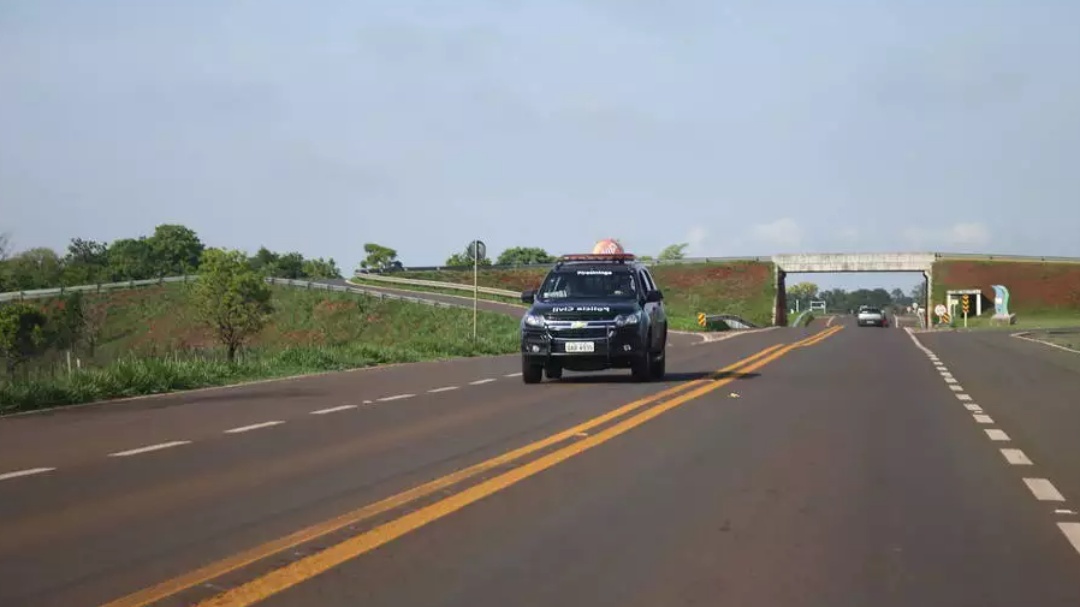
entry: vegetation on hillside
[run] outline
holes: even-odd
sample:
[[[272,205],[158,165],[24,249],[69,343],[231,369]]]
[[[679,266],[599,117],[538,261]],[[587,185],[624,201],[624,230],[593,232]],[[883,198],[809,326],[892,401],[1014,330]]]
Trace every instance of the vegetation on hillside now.
[[[439,308],[359,295],[270,287],[269,312],[265,324],[238,347],[232,364],[215,326],[207,322],[206,302],[193,285],[173,284],[101,294],[73,294],[60,298],[0,306],[0,337],[18,349],[19,361],[15,368],[0,377],[0,412],[19,410],[231,383],[246,380],[346,369],[393,362],[411,362],[449,357],[501,354],[517,351],[517,321],[511,317],[480,311],[478,340],[472,339],[470,310]],[[6,310],[36,310],[46,317],[44,324],[35,322],[15,340],[8,341],[10,323],[4,321]],[[75,307],[82,310],[83,325],[66,326],[53,322]],[[1,349],[6,369],[11,349]],[[72,370],[68,369],[68,352],[71,352]]]
[[[36,247],[16,253],[10,250],[10,239],[5,236],[0,237],[0,292],[40,289],[133,280],[141,280],[198,273],[203,253],[207,248],[194,231],[182,225],[163,224],[156,227],[152,236],[120,239],[107,243],[79,238],[72,239],[63,255],[47,247]],[[261,275],[292,279],[313,278],[340,278],[342,273],[333,259],[307,259],[297,252],[279,254],[262,247],[246,262]]]
[[[945,302],[947,289],[980,289],[987,301],[992,301],[994,296],[993,285],[1003,285],[1010,290],[1009,311],[1021,315],[1080,315],[1080,263],[977,261],[955,261],[947,260],[934,263],[934,302]]]

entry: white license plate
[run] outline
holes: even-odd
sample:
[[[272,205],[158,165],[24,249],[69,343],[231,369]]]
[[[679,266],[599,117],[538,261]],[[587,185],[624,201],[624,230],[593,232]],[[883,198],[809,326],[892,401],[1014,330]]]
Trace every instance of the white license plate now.
[[[582,342],[567,342],[565,345],[565,349],[566,353],[595,352],[595,346],[594,342],[588,341]]]

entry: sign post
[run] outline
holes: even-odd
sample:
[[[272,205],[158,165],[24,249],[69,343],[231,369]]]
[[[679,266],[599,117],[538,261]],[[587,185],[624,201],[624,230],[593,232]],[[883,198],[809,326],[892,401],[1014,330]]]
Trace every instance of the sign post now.
[[[962,294],[962,309],[964,321],[964,327],[967,328],[968,326],[969,300],[969,294]]]
[[[939,318],[939,324],[945,323],[949,321],[948,314],[948,308],[943,304],[937,304],[934,308],[934,314]]]
[[[474,261],[474,285],[473,320],[473,335],[474,341],[477,337],[478,296],[478,268],[479,258],[486,256],[486,246],[481,240],[474,240],[469,245],[468,252]]]

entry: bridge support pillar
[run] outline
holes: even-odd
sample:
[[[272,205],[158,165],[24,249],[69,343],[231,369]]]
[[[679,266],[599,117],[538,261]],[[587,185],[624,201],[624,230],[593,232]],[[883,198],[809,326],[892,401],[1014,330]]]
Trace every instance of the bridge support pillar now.
[[[778,264],[775,269],[776,293],[774,303],[774,315],[773,324],[776,326],[788,326],[785,279],[787,274]]]

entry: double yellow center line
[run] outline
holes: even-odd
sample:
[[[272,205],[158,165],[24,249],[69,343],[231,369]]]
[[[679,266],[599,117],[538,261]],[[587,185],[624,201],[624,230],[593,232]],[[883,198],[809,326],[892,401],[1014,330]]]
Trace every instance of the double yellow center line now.
[[[467,506],[624,433],[668,411],[726,385],[798,348],[814,345],[841,330],[843,326],[835,326],[788,345],[778,344],[721,369],[709,377],[684,383],[642,398],[556,434],[313,526],[309,527],[108,603],[104,607],[143,607],[286,550],[346,528],[434,494],[488,471],[581,436],[591,430],[624,417],[650,405],[654,405],[603,429],[494,477],[466,488],[457,493],[342,541],[328,548],[281,567],[199,603],[197,607],[238,607],[252,605]]]

